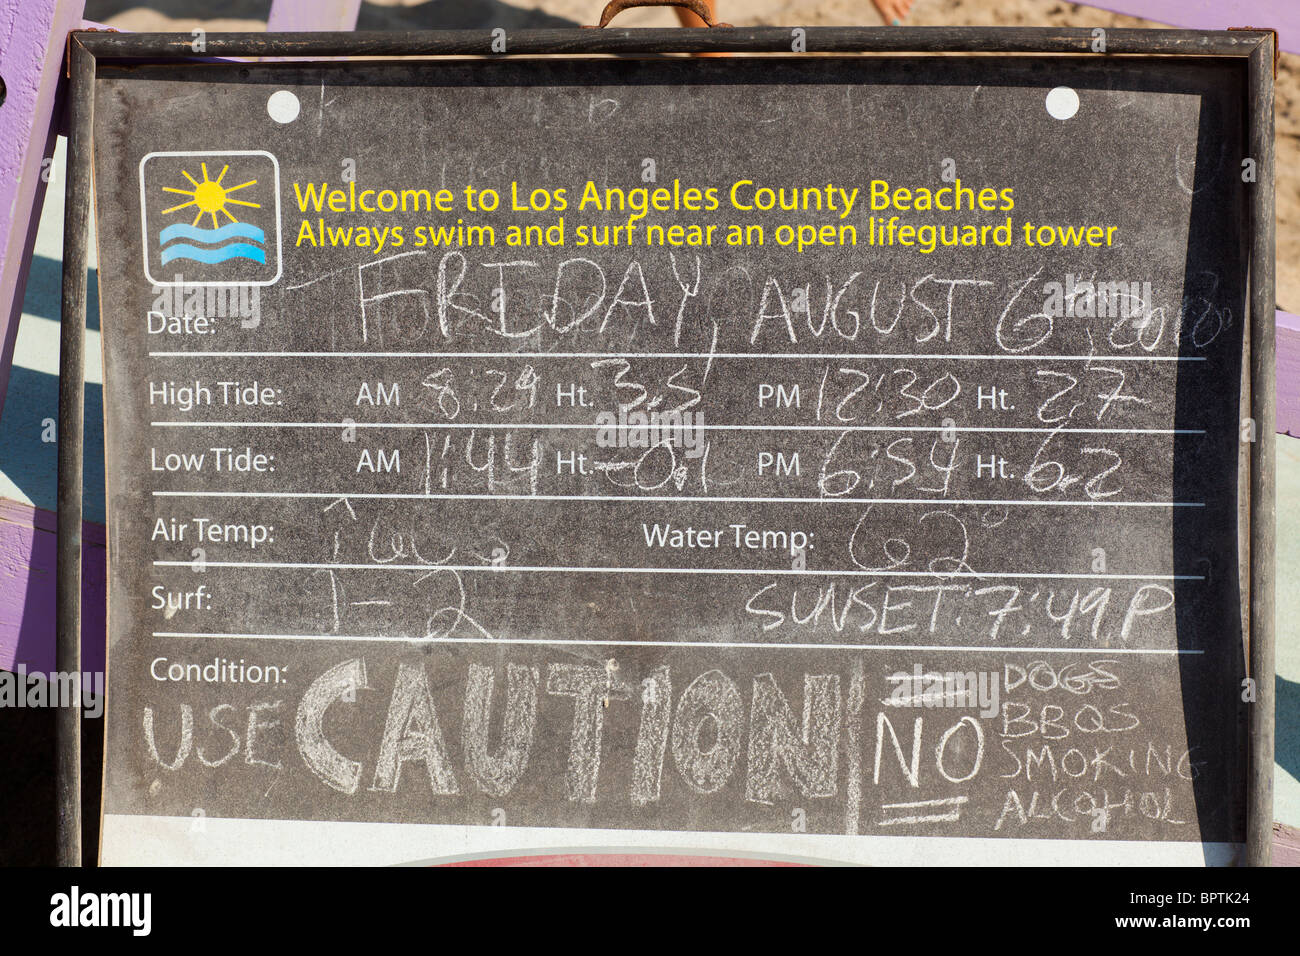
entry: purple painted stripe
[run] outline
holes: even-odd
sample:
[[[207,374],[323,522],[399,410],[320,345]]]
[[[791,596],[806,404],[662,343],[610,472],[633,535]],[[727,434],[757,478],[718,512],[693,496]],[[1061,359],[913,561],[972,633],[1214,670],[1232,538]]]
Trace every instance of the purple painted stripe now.
[[[1276,432],[1300,437],[1300,317],[1278,310],[1276,333]]]
[[[56,515],[52,512],[0,498],[0,669],[13,670],[21,662],[29,672],[47,672],[55,667],[55,645]],[[87,671],[103,671],[105,659],[106,552],[104,526],[88,523],[83,526],[83,575],[82,668]]]
[[[84,0],[0,0],[0,74],[6,86],[6,97],[0,112],[0,410],[4,401],[34,240],[45,188],[40,166],[51,142],[51,125],[62,68],[66,33],[80,24]]]
[[[1278,32],[1281,49],[1294,53],[1300,52],[1300,4],[1293,0],[1086,0],[1087,5],[1146,19],[1180,28],[1206,30],[1222,30],[1234,27],[1272,28]]]
[[[273,0],[267,27],[268,32],[325,31],[350,31],[355,29],[361,5],[361,0]]]

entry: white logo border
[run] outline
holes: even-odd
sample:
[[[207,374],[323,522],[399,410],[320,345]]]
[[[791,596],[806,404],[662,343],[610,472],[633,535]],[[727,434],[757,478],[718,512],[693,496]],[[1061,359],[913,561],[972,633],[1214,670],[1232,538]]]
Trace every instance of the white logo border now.
[[[277,158],[270,152],[263,150],[211,150],[207,151],[157,151],[146,154],[139,163],[142,248],[144,275],[152,285],[162,287],[190,286],[195,287],[269,286],[278,282],[283,273],[282,245],[283,235],[280,204],[280,170]],[[147,202],[144,175],[145,165],[151,158],[166,157],[201,157],[206,156],[265,156],[271,160],[275,177],[274,191],[277,247],[276,252],[277,271],[272,279],[261,281],[224,281],[220,282],[160,281],[152,276],[149,269],[150,249],[147,216]]]

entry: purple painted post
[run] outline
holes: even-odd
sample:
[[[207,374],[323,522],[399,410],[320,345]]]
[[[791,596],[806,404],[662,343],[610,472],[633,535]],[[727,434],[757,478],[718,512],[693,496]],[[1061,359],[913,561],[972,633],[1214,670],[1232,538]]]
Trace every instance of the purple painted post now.
[[[45,673],[55,668],[55,637],[54,633],[57,542],[55,513],[0,498],[0,669],[12,671],[21,663],[32,673]],[[105,664],[106,559],[105,530],[101,524],[83,524],[82,621],[82,669],[89,672],[102,671]]]
[[[0,408],[2,412],[33,244],[45,189],[42,160],[51,153],[57,91],[63,71],[66,33],[80,25],[85,0],[0,0],[0,75],[6,92],[0,110],[0,355]]]
[[[269,32],[326,31],[351,31],[355,28],[362,0],[273,0],[267,27]]]
[[[1300,438],[1300,317],[1279,310],[1277,314],[1276,340],[1276,431]]]
[[[1293,0],[1084,0],[1088,5],[1185,29],[1220,30],[1237,27],[1271,28],[1278,32],[1281,50],[1293,53],[1300,52],[1300,4]]]

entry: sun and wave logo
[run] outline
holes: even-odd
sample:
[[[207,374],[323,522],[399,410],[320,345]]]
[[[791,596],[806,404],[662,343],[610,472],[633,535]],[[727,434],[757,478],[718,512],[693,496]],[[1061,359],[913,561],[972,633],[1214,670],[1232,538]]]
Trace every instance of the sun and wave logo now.
[[[192,223],[176,222],[160,230],[159,237],[162,264],[188,259],[208,264],[216,264],[235,258],[247,258],[264,264],[266,259],[263,244],[266,237],[262,229],[248,222],[241,222],[230,210],[230,205],[260,208],[260,203],[232,197],[232,193],[259,184],[255,178],[235,185],[222,185],[230,168],[229,164],[224,165],[216,179],[210,179],[206,162],[200,162],[201,182],[186,170],[181,171],[193,189],[164,186],[162,191],[188,197],[185,201],[162,210],[162,216],[194,209],[195,213]],[[205,216],[211,217],[212,229],[201,228],[200,224]],[[223,225],[218,218],[219,214],[229,220]]]
[[[146,278],[157,285],[270,285],[280,276],[279,173],[276,157],[264,151],[150,154],[141,161],[141,195]]]

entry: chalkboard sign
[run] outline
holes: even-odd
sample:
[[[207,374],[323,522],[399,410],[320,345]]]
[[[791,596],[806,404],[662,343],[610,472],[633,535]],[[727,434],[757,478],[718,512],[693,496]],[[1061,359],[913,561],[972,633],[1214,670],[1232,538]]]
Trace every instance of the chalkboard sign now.
[[[105,367],[110,657],[102,859],[106,862],[419,862],[603,849],[848,862],[1230,862],[1245,839],[1249,687],[1245,653],[1249,368],[1246,72],[1212,57],[780,57],[98,64],[94,98],[94,173]]]

